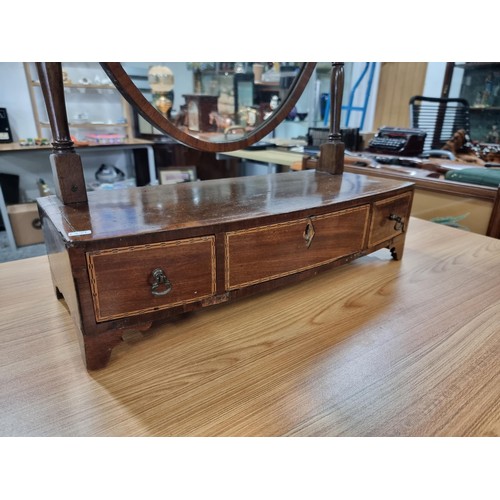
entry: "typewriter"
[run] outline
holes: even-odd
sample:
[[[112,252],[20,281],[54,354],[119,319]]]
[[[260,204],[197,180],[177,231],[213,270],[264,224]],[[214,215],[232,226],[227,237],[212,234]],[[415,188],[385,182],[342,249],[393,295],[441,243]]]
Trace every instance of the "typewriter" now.
[[[377,133],[373,139],[369,142],[368,151],[373,153],[392,154],[396,154],[402,156],[418,156],[423,152],[424,142],[427,135],[425,131],[418,129],[408,129],[402,128],[382,127]]]

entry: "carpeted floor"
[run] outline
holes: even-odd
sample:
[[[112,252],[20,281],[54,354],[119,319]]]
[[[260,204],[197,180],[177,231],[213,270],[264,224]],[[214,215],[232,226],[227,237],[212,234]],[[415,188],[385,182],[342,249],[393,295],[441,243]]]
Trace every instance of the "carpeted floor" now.
[[[0,231],[0,262],[4,262],[28,258],[37,256],[46,255],[46,249],[44,243],[40,244],[31,245],[20,247],[16,250],[12,250],[8,243],[6,231]]]

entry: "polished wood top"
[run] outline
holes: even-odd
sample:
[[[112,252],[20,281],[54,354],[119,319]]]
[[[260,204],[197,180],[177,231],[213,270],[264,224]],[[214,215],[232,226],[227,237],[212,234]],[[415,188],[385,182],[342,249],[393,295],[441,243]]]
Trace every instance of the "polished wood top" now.
[[[8,436],[498,436],[500,432],[500,301],[500,241],[413,218],[409,222],[404,259],[394,262],[387,250],[381,250],[293,286],[194,313],[141,334],[129,334],[127,340],[113,350],[111,364],[103,370],[88,373],[81,360],[77,337],[70,315],[53,294],[47,257],[0,264],[0,434]]]
[[[301,211],[334,205],[339,208],[347,207],[362,200],[393,191],[395,195],[402,189],[410,187],[412,183],[349,174],[334,176],[324,172],[303,171],[276,174],[211,180],[179,184],[106,191],[88,192],[88,203],[65,205],[55,196],[40,198],[39,203],[55,224],[59,232],[69,241],[87,241],[93,239],[127,236],[132,234],[149,233],[165,230],[188,229],[197,226],[204,227],[245,220],[262,220],[292,213],[302,216]],[[80,234],[71,236],[75,231]]]

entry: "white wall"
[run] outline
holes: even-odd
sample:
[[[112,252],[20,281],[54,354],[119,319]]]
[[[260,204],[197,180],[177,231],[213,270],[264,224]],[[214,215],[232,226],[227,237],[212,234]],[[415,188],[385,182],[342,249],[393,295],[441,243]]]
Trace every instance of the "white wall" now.
[[[0,62],[0,107],[6,107],[14,142],[18,142],[20,138],[32,138],[36,137],[36,128],[29,94],[29,90],[22,62]]]
[[[324,72],[311,79],[298,102],[297,110],[308,112],[308,116],[305,122],[283,122],[278,128],[276,136],[290,138],[306,134],[308,126],[327,127],[319,114],[319,97],[321,93],[330,91],[329,72]],[[368,132],[372,130],[375,111],[380,69],[380,63],[374,63],[375,65],[371,87],[369,89],[370,68],[365,75],[354,95],[353,106],[358,107],[364,107],[367,92],[370,92],[362,132]],[[345,90],[343,100],[344,105],[348,104],[349,94],[348,88],[352,88],[364,70],[366,62],[346,62],[345,67]],[[346,121],[347,116],[346,111],[342,111],[341,126],[353,128],[360,127],[362,116],[362,111],[353,110],[350,116],[349,122]],[[320,63],[328,66],[331,63]]]
[[[426,77],[422,96],[423,95],[427,97],[440,97],[442,89],[443,80],[445,72],[446,63],[434,62],[429,62],[427,67]]]
[[[429,62],[427,70],[423,93],[424,96],[429,97],[440,97],[441,95],[446,66],[447,62]],[[454,98],[459,97],[459,96],[463,73],[463,69],[455,67],[449,93],[449,97]]]

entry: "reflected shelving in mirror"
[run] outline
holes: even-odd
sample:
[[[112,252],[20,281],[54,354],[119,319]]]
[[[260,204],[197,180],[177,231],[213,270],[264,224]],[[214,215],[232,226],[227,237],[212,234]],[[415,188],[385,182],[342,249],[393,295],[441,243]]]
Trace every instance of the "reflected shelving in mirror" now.
[[[290,114],[305,87],[317,63],[205,63],[189,62],[131,63],[100,63],[113,83],[136,111],[135,124],[136,135],[141,137],[167,134],[183,144],[206,151],[221,152],[244,148],[262,139]]]
[[[63,87],[65,99],[65,104],[70,132],[75,144],[81,145],[94,144],[96,136],[113,136],[113,141],[122,142],[134,139],[129,107],[126,101],[117,90],[103,70],[99,63],[71,62],[65,62],[62,66]],[[49,118],[43,98],[41,84],[34,63],[23,63],[31,101],[35,123],[37,137],[52,141]]]

